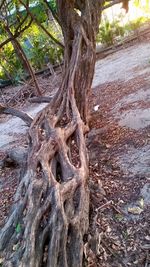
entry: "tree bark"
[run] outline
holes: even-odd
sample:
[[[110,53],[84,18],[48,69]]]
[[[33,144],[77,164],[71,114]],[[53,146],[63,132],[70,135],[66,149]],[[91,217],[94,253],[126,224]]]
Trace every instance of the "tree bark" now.
[[[103,1],[99,0],[76,1],[72,0],[58,0],[57,3],[59,19],[61,22],[65,43],[65,61],[62,85],[46,108],[36,116],[31,125],[29,131],[29,149],[27,163],[21,177],[21,181],[15,196],[15,204],[9,217],[0,234],[1,243],[0,250],[3,251],[1,257],[5,258],[4,266],[35,267],[45,266],[48,267],[83,267],[83,260],[84,236],[87,232],[89,224],[88,154],[85,143],[84,136],[87,130],[88,116],[88,97],[91,87],[95,64],[95,39],[98,28],[102,5]]]

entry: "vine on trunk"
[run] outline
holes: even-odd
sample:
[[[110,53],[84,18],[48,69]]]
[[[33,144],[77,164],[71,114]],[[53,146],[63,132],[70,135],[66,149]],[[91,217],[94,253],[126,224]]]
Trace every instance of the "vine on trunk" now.
[[[57,3],[59,19],[61,23],[64,37],[65,47],[65,58],[63,78],[61,86],[45,109],[36,116],[29,129],[29,143],[28,158],[17,189],[11,214],[0,233],[0,249],[4,258],[4,266],[35,267],[45,266],[50,267],[81,267],[83,264],[83,239],[88,229],[89,223],[89,201],[88,178],[88,155],[85,143],[84,135],[88,129],[88,97],[92,82],[95,64],[95,37],[98,29],[103,0],[58,0]]]

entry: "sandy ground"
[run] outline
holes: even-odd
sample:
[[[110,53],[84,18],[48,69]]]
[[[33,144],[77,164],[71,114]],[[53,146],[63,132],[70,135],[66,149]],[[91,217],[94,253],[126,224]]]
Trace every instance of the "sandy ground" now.
[[[146,43],[142,43],[125,49],[123,49],[99,61],[97,61],[95,68],[95,73],[93,83],[93,87],[95,87],[101,84],[115,81],[119,79],[120,80],[124,80],[126,81],[139,75],[146,73],[150,71],[150,44]]]
[[[7,147],[8,149],[10,145],[8,144],[17,142],[19,133],[20,134],[24,134],[27,132],[28,128],[25,123],[20,118],[14,117],[7,120],[8,121],[1,122],[0,127],[0,137],[1,135],[0,142],[0,149],[5,151]],[[35,117],[36,114],[46,106],[46,104],[42,104],[36,105],[36,104],[29,108],[24,108],[23,111],[30,115],[30,116]]]
[[[144,42],[119,51],[97,62],[93,84],[93,92],[92,107],[93,111],[91,125],[92,130],[89,134],[88,142],[90,159],[91,188],[95,188],[91,192],[92,213],[91,220],[91,236],[97,229],[100,242],[96,258],[91,252],[88,260],[89,266],[110,267],[119,267],[123,266],[140,267],[150,266],[149,250],[150,248],[150,146],[150,80],[149,76],[150,72],[150,44]],[[96,221],[96,226],[94,227],[93,221]]]

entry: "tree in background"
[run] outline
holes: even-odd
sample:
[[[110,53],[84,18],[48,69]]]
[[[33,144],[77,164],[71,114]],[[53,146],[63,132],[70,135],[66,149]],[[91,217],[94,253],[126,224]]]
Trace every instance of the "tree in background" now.
[[[31,4],[34,4],[35,1],[27,1],[26,3],[19,0],[7,2],[6,0],[3,0],[1,4],[0,14],[0,18],[1,22],[0,30],[2,34],[6,35],[5,40],[0,44],[0,48],[4,47],[4,46],[10,42],[12,43],[15,52],[18,58],[22,64],[23,68],[31,77],[35,85],[36,92],[34,92],[38,95],[41,95],[40,89],[35,76],[34,71],[29,60],[20,43],[19,37],[22,36],[29,27],[33,25],[33,23],[37,24],[39,28],[41,28],[44,33],[48,35],[48,36],[56,45],[61,47],[63,50],[63,46],[62,43],[58,40],[42,25],[41,21],[46,20],[47,16],[45,13],[44,5],[43,4],[43,9],[41,13],[43,14],[42,19],[40,16],[42,15],[35,16],[34,13],[34,8],[32,12]],[[40,3],[36,3],[36,4],[37,8],[40,7]],[[4,71],[8,76],[9,71],[8,73],[6,69],[6,67]],[[3,69],[4,69],[4,65],[2,64]],[[22,8],[23,6],[24,10]]]

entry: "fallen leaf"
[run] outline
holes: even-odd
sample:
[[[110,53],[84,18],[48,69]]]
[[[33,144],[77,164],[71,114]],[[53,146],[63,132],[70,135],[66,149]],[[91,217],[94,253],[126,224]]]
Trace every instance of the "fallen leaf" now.
[[[18,244],[14,244],[16,245],[13,245],[13,251],[19,250],[18,249]]]
[[[94,106],[94,111],[98,111],[99,107],[99,105],[95,105],[97,106]]]
[[[139,202],[141,208],[143,209],[144,207],[144,199],[142,197]]]
[[[124,219],[124,216],[121,214],[116,214],[115,217],[116,220],[120,222]]]
[[[142,213],[143,211],[144,210],[139,207],[131,207],[133,208],[128,208],[128,212],[134,214],[134,215],[138,215]]]

